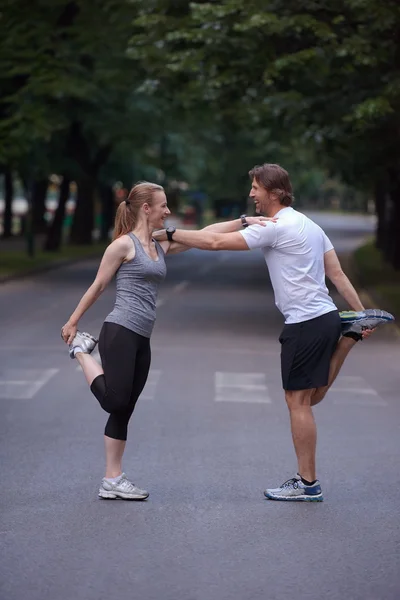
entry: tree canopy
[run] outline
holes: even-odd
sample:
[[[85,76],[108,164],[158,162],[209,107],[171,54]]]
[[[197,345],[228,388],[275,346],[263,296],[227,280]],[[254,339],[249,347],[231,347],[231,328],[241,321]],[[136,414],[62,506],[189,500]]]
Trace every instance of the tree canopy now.
[[[245,196],[247,169],[260,161],[279,162],[289,167],[297,188],[307,193],[320,184],[323,171],[338,176],[349,185],[375,197],[379,217],[378,240],[388,260],[400,268],[400,243],[383,244],[383,238],[400,239],[399,115],[400,93],[399,45],[400,7],[397,1],[357,0],[248,0],[223,0],[216,2],[177,0],[39,0],[27,11],[22,0],[4,0],[0,14],[0,86],[0,163],[3,171],[16,170],[27,180],[37,180],[54,172],[78,182],[79,196],[73,236],[76,241],[90,241],[94,196],[99,185],[109,185],[121,178],[128,187],[136,178],[154,178],[168,186],[169,181],[180,180],[217,198],[224,194]]]

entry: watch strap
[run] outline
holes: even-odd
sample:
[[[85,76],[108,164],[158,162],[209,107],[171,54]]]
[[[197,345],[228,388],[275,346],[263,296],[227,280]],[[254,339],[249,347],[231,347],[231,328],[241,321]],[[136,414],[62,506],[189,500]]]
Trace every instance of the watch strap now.
[[[173,234],[174,234],[176,230],[174,227],[173,231],[169,231],[167,227],[166,232],[166,233],[168,241],[172,242],[173,240]]]
[[[247,215],[245,214],[244,214],[240,216],[241,222],[243,227],[245,228],[249,226],[249,225],[246,220]]]

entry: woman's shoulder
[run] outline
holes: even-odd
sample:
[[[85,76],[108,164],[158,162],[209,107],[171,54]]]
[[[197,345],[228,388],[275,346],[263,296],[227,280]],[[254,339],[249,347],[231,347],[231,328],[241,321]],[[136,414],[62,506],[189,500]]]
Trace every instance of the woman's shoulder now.
[[[127,255],[135,255],[135,247],[134,243],[132,239],[128,234],[124,234],[114,240],[110,244],[107,249],[110,252],[114,254],[115,253],[121,256],[127,257]],[[132,258],[132,256],[129,257]]]
[[[129,234],[124,234],[122,235],[111,242],[110,246],[114,246],[116,248],[124,248],[128,249],[132,247],[133,243],[133,240]]]

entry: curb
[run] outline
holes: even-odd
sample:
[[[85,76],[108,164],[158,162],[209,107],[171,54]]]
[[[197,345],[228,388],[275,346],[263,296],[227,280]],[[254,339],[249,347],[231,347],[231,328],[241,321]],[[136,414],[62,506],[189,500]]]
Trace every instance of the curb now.
[[[346,273],[356,289],[364,305],[371,308],[374,308],[378,306],[385,306],[383,307],[394,315],[392,308],[382,296],[373,289],[365,288],[363,284],[363,277],[356,263],[353,252],[343,256],[344,260],[346,261],[346,267],[344,270],[348,272]],[[390,328],[399,339],[400,337],[400,325],[395,315],[396,321],[390,325]]]
[[[12,281],[21,279],[43,273],[48,271],[66,266],[87,260],[91,260],[97,258],[102,255],[96,253],[94,254],[79,258],[64,259],[60,259],[48,264],[43,265],[38,267],[34,267],[17,273],[12,273],[8,275],[0,276],[0,284],[7,283]]]

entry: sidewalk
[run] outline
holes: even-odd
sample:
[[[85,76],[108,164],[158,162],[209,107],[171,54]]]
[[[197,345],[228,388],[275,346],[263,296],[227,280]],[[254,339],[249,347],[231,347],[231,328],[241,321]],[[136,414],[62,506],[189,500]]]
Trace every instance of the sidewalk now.
[[[0,284],[12,280],[34,275],[35,274],[92,258],[100,258],[104,251],[106,245],[96,242],[91,246],[72,246],[64,245],[60,253],[44,253],[43,246],[46,239],[46,234],[35,235],[35,255],[32,259],[28,255],[28,243],[25,236],[20,236],[4,239],[0,238]],[[183,229],[187,228],[192,229],[196,228],[196,224],[184,224],[181,218],[174,216],[170,216],[165,223],[166,227],[172,226]],[[9,273],[4,273],[8,267]]]

